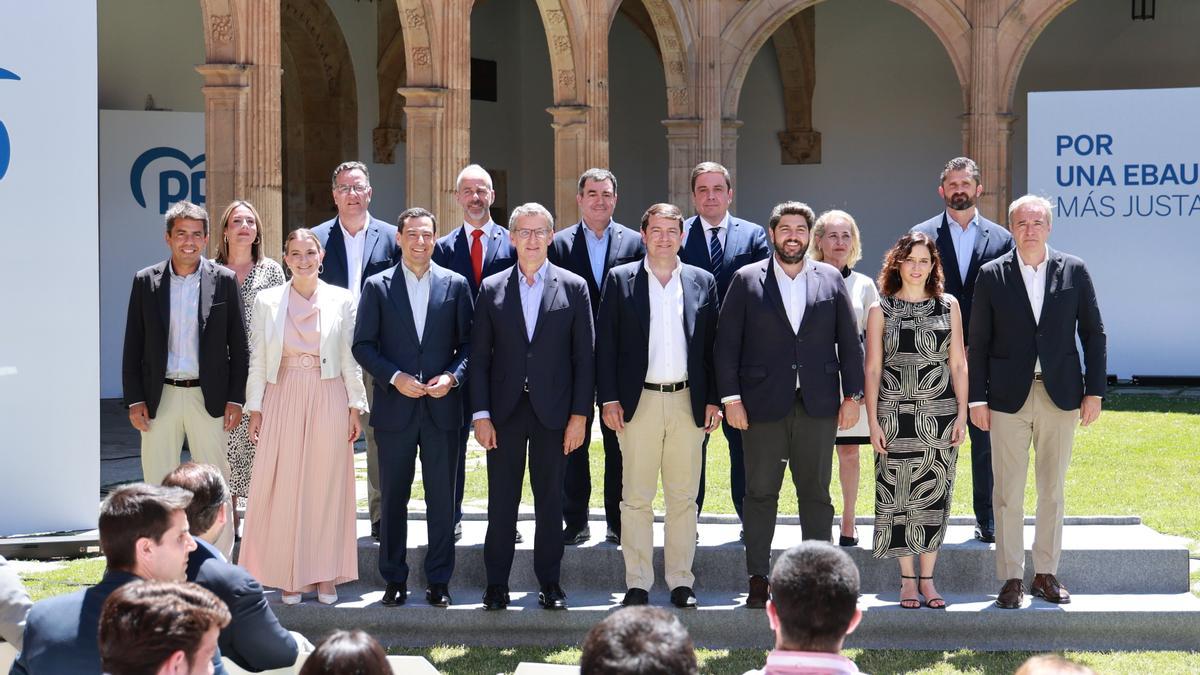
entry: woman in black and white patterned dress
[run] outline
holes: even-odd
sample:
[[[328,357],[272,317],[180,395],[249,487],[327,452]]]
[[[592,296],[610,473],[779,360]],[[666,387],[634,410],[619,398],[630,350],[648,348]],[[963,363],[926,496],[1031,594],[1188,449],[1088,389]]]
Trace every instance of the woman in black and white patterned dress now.
[[[239,281],[244,320],[248,340],[255,297],[260,290],[281,285],[286,281],[280,264],[262,254],[262,238],[257,210],[248,202],[236,199],[225,210],[220,221],[222,225],[222,236],[215,261],[235,271]],[[229,434],[227,450],[230,469],[229,484],[232,494],[237,498],[245,499],[248,495],[255,450],[247,432],[249,415],[243,414],[240,424]],[[238,532],[238,519],[235,507],[233,516],[234,530]]]
[[[919,593],[929,608],[943,609],[946,605],[932,581],[937,552],[943,540],[950,510],[958,449],[963,440],[968,413],[967,371],[960,310],[954,297],[943,293],[942,272],[935,242],[923,233],[908,233],[887,254],[878,280],[882,299],[869,310],[866,343],[866,398],[871,441],[876,453],[876,510],[873,555],[877,558],[898,558],[901,575],[901,608],[920,608]]]

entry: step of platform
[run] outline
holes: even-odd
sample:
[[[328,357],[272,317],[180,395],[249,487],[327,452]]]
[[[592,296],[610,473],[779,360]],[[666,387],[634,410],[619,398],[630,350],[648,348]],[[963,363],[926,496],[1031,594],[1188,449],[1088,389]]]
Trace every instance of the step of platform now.
[[[1189,551],[1177,538],[1167,537],[1141,524],[1111,524],[1102,519],[1088,519],[1096,524],[1064,526],[1062,555],[1058,576],[1075,594],[1186,593],[1189,589]],[[973,539],[973,526],[951,524],[939,555],[936,576],[939,590],[946,593],[997,593],[1000,584],[995,577],[995,547]],[[747,583],[744,548],[739,539],[739,524],[702,524],[693,567],[697,591],[743,592]],[[591,539],[582,545],[565,547],[560,578],[565,587],[586,585],[589,590],[625,591],[624,562],[620,547],[604,542],[605,526],[601,520],[590,523]],[[487,584],[483,556],[486,521],[463,520],[463,538],[456,547],[456,565],[451,587],[483,587]],[[859,567],[863,593],[886,593],[898,588],[897,562],[872,558],[869,526],[859,525],[860,546],[846,549]],[[518,527],[526,542],[516,546],[509,587],[516,589],[537,589],[533,561],[534,522],[520,520]],[[422,567],[427,543],[425,523],[411,521],[408,536],[409,589],[414,592],[423,591],[425,583]],[[369,536],[369,524],[359,522],[359,581],[382,588],[385,583],[378,570],[379,547]],[[802,541],[799,525],[779,524],[773,542],[773,556]],[[663,529],[661,523],[654,524],[656,581],[654,589],[666,591],[662,574]],[[1025,526],[1026,568],[1031,577],[1034,569],[1028,551],[1034,538],[1032,524]]]
[[[847,641],[846,647],[949,650],[965,648],[980,650],[1200,650],[1200,600],[1188,593],[1121,595],[1074,594],[1070,605],[1056,605],[1030,597],[1020,610],[1000,610],[992,605],[993,597],[977,593],[944,593],[949,605],[946,610],[905,610],[898,607],[898,593],[864,594],[859,603],[865,615],[858,629]],[[535,592],[512,592],[512,605],[505,611],[482,611],[482,587],[452,587],[456,604],[447,609],[429,608],[420,592],[413,592],[403,607],[384,607],[378,603],[383,591],[367,584],[355,583],[339,586],[340,603],[326,607],[310,599],[295,607],[278,604],[277,593],[271,592],[273,608],[285,626],[316,640],[336,627],[361,627],[389,646],[427,646],[431,644],[461,644],[502,647],[522,645],[548,646],[580,643],[589,628],[619,606],[620,594],[567,588],[570,610],[548,611],[538,607]],[[764,611],[744,608],[745,595],[700,590],[698,610],[680,610],[670,607],[666,592],[652,592],[651,601],[675,613],[685,623],[697,647],[770,649],[774,640]]]

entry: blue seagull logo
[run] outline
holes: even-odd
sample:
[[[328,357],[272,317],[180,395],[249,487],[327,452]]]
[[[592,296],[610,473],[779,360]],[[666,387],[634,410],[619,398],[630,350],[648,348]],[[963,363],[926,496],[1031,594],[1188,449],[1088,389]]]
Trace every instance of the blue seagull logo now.
[[[0,180],[4,177],[9,166],[11,154],[11,146],[9,136],[7,129],[2,121],[0,121]],[[21,78],[16,74],[6,69],[0,68],[0,80],[12,80],[19,81]]]

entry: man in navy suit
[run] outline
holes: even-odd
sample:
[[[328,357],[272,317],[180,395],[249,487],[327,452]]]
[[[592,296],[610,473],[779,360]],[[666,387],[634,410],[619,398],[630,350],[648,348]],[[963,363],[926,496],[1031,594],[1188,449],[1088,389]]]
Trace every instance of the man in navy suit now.
[[[243,568],[230,563],[214,544],[228,518],[228,502],[230,495],[227,483],[215,466],[188,462],[166,475],[163,486],[182,488],[192,494],[192,499],[186,510],[190,530],[197,548],[188,555],[186,579],[214,593],[227,607],[231,616],[231,622],[221,629],[218,642],[222,654],[244,669],[254,672],[291,667],[296,661],[299,649],[298,642],[310,652],[313,647],[301,636],[298,640],[282,627],[269,606],[260,583]]]
[[[320,280],[349,290],[357,302],[364,284],[369,277],[392,267],[399,261],[400,256],[396,241],[396,227],[371,216],[368,209],[372,194],[368,169],[362,162],[348,161],[340,164],[334,169],[332,180],[332,194],[337,210],[337,216],[311,229],[326,252],[320,276]],[[361,420],[367,443],[368,507],[373,535],[378,541],[381,508],[377,446],[369,413],[363,413]],[[364,371],[364,383],[369,394],[373,391],[371,375]]]
[[[453,481],[463,414],[462,386],[466,379],[473,303],[465,277],[431,262],[436,236],[436,217],[424,208],[409,208],[397,218],[402,263],[368,279],[360,300],[354,335],[353,353],[364,369],[372,373],[376,388],[372,421],[379,446],[383,504],[379,569],[387,584],[382,604],[392,606],[405,603],[409,568],[407,564],[407,511],[419,448],[425,497],[428,546],[424,564],[427,603],[446,608],[452,601],[447,587],[454,568]]]
[[[506,229],[492,220],[490,208],[496,198],[491,177],[480,165],[471,164],[461,170],[456,180],[455,199],[463,210],[463,224],[439,239],[434,249],[433,263],[456,272],[467,279],[473,301],[478,297],[480,286],[484,278],[510,267],[515,263],[515,255]],[[458,455],[455,467],[454,520],[454,536],[456,541],[461,538],[462,501],[465,482],[465,456],[467,442],[471,427],[470,410],[465,410],[464,422],[457,440]],[[519,543],[519,531],[516,536]]]
[[[185,581],[189,554],[197,547],[191,535],[185,510],[192,500],[192,495],[183,489],[136,483],[122,486],[112,491],[101,505],[98,526],[100,546],[105,555],[107,566],[104,576],[97,585],[84,590],[36,602],[28,615],[23,648],[11,668],[12,675],[31,675],[69,673],[76,675],[101,674],[101,666],[98,642],[99,619],[105,600],[120,586],[135,580]],[[219,650],[213,657],[214,673],[225,674]]]
[[[587,282],[594,320],[598,315],[602,284],[611,268],[642,258],[646,253],[639,233],[611,220],[617,201],[617,180],[608,169],[592,168],[582,174],[578,183],[577,203],[583,219],[577,224],[563,229],[556,234],[549,250],[549,261],[580,276]],[[564,544],[580,544],[589,538],[588,509],[591,493],[589,454],[590,438],[585,438],[584,444],[568,457],[564,485]],[[607,426],[601,425],[605,460],[604,467],[604,505],[607,528],[606,541],[619,544],[621,529],[620,503],[621,499],[621,451],[616,433]],[[590,416],[587,425],[590,430],[592,421]]]
[[[684,242],[679,255],[683,263],[698,267],[713,274],[717,283],[718,302],[722,302],[735,272],[744,265],[766,259],[770,254],[766,232],[760,225],[734,217],[728,212],[734,196],[730,174],[726,168],[716,162],[702,162],[693,169],[691,176],[692,199],[697,215],[684,224]],[[746,488],[742,438],[740,432],[726,421],[722,428],[729,447],[731,497],[739,519],[743,518],[743,504]],[[697,506],[702,511],[705,490],[705,473],[702,467]],[[706,435],[704,452],[706,457],[708,439]]]
[[[958,157],[947,162],[940,176],[939,194],[945,202],[946,210],[930,219],[913,227],[912,232],[921,232],[935,239],[944,269],[945,291],[959,301],[962,312],[964,338],[969,339],[970,318],[977,277],[982,266],[1013,249],[1013,238],[1006,229],[980,215],[975,205],[983,190],[980,180],[980,172],[975,162],[967,157]],[[968,428],[971,444],[973,507],[976,519],[975,537],[986,543],[995,542],[992,498],[993,480],[990,435],[970,422]]]
[[[744,432],[746,481],[744,530],[749,588],[747,607],[763,608],[769,596],[768,572],[780,489],[785,470],[789,465],[796,492],[803,539],[831,541],[833,509],[829,494],[833,445],[837,430],[851,428],[857,421],[864,380],[864,354],[851,301],[840,271],[825,263],[806,259],[809,234],[815,215],[805,203],[785,202],[775,207],[768,222],[775,254],[772,258],[741,268],[734,276],[721,309],[715,348],[716,381],[728,424]]]
[[[995,603],[1000,608],[1018,608],[1023,604],[1025,562],[1023,505],[1031,442],[1034,448],[1037,495],[1032,559],[1035,573],[1029,592],[1054,604],[1070,603],[1070,594],[1056,577],[1061,552],[1065,478],[1070,459],[1076,425],[1088,426],[1099,417],[1106,388],[1106,337],[1092,279],[1082,259],[1050,248],[1047,243],[1052,227],[1052,204],[1042,196],[1024,195],[1009,206],[1009,221],[1016,249],[983,266],[978,275],[972,312],[969,360],[970,415],[973,423],[993,436],[994,499],[996,514],[996,571],[1004,583]],[[1082,349],[1082,369],[1076,338]]]
[[[547,261],[547,251],[553,232],[552,215],[538,203],[527,203],[513,210],[508,225],[519,263],[510,270],[485,278],[475,309],[469,375],[469,388],[476,440],[488,451],[488,524],[484,552],[488,583],[484,598],[484,609],[504,609],[509,602],[508,582],[514,553],[514,537],[527,455],[535,506],[534,570],[540,586],[539,604],[546,609],[566,609],[566,596],[560,585],[563,466],[567,455],[583,443],[595,395],[594,384],[593,323],[586,281],[578,276]]]
[[[606,279],[597,328],[597,381],[604,423],[619,435],[624,453],[622,498],[620,504],[627,591],[622,605],[646,605],[653,580],[653,504],[661,474],[666,505],[664,570],[672,604],[680,608],[696,608],[692,567],[696,543],[697,504],[703,438],[721,422],[711,358],[717,320],[717,296],[714,276],[695,267],[681,263],[677,255],[682,241],[682,214],[674,204],[654,204],[642,216],[641,228],[647,251],[646,259],[614,267]]]

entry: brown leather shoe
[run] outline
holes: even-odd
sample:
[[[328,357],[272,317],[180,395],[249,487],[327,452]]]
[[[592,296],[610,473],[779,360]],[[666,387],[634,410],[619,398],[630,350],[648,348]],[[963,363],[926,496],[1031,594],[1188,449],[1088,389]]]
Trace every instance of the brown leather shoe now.
[[[769,598],[769,584],[768,580],[765,576],[757,575],[752,575],[749,579],[749,591],[746,603],[746,608],[761,609],[765,608],[766,603]]]
[[[994,604],[999,608],[1012,609],[1021,607],[1025,590],[1022,579],[1016,578],[1006,580]]]
[[[1042,598],[1049,602],[1059,604],[1066,604],[1070,603],[1070,593],[1057,579],[1054,574],[1035,574],[1030,590],[1031,595]]]

